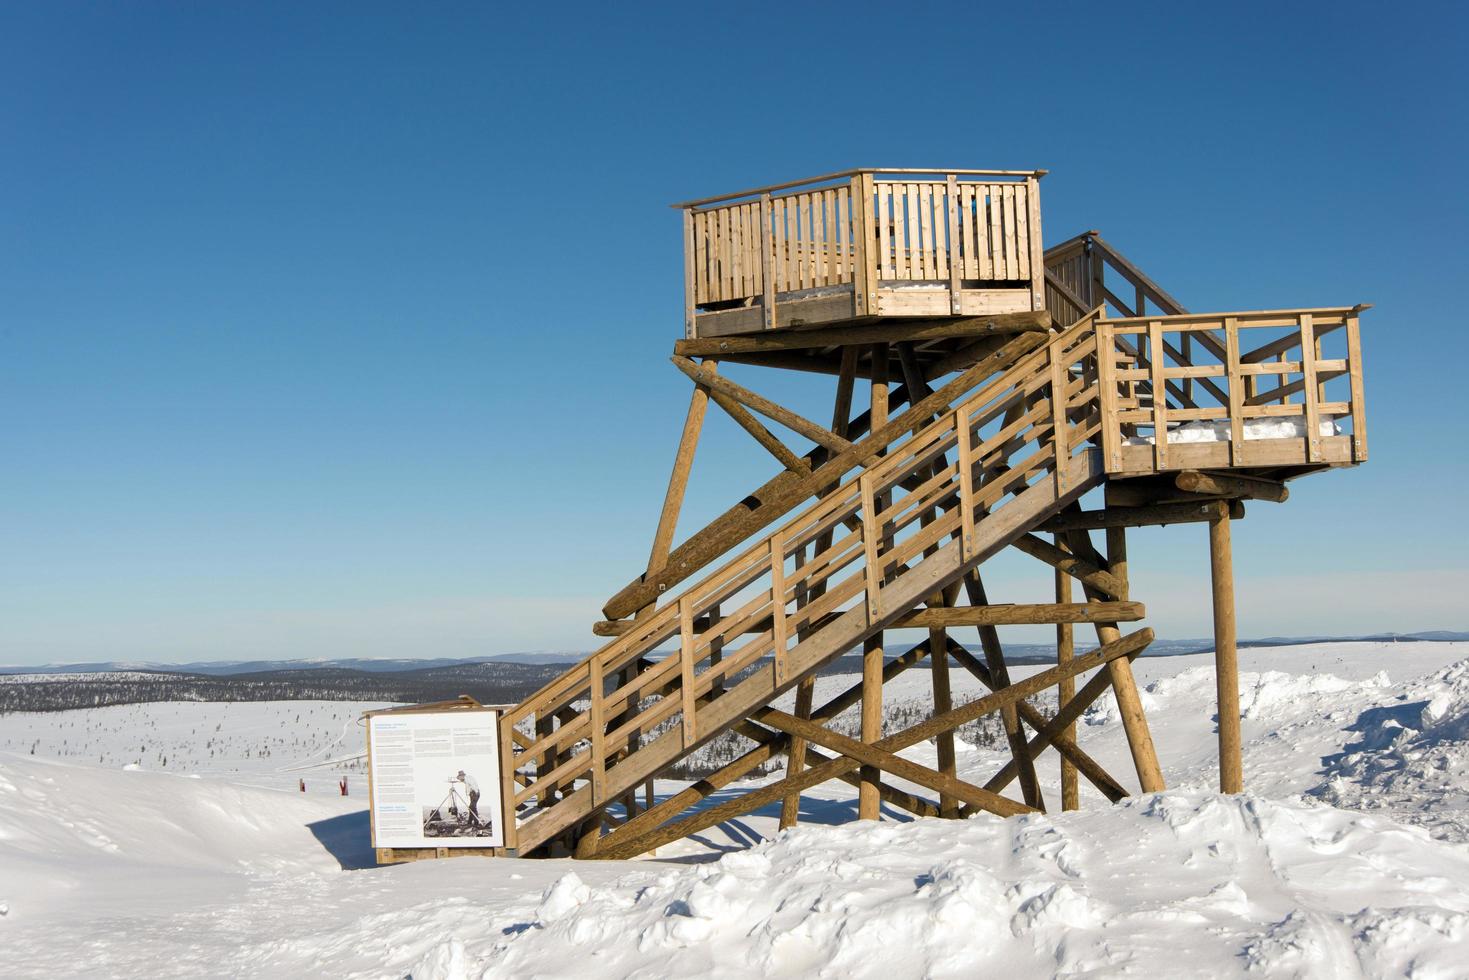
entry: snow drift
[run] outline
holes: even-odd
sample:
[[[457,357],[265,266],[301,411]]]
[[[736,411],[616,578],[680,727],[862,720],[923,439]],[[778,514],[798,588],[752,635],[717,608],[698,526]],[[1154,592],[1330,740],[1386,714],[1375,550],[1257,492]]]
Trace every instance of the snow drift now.
[[[486,977],[538,977],[707,975],[941,977],[995,972],[1013,976],[1073,976],[1166,966],[1169,977],[1232,975],[1263,967],[1268,974],[1339,978],[1360,975],[1462,976],[1464,943],[1469,941],[1469,847],[1433,841],[1423,830],[1321,806],[1202,794],[1160,794],[1089,814],[800,829],[710,864],[595,888],[569,874],[548,889],[533,919],[495,924],[507,937],[482,950],[469,942],[468,961],[485,955]]]

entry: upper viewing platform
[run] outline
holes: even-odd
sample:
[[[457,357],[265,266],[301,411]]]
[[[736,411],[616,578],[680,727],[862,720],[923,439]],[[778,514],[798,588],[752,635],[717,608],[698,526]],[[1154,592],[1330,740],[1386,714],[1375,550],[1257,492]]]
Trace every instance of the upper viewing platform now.
[[[1046,171],[857,169],[677,204],[684,216],[686,338],[706,338],[834,324],[867,318],[969,316],[1042,310],[1046,306],[1038,183]]]

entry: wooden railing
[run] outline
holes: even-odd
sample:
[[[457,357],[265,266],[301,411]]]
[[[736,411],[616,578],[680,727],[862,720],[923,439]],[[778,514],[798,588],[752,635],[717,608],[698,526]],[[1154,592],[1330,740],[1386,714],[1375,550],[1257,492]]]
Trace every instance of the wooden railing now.
[[[1089,231],[1045,250],[1046,307],[1055,322],[1064,326],[1074,322],[1099,306],[1109,309],[1110,314],[1124,317],[1145,316],[1150,313],[1149,306],[1161,315],[1176,315],[1188,312],[1182,305],[1108,243],[1095,231]]]
[[[503,741],[514,739],[515,753],[504,792],[513,809],[533,807],[526,820],[537,821],[581,789],[577,813],[614,799],[793,682],[805,671],[841,652],[934,585],[924,563],[938,555],[957,566],[975,563],[1006,543],[1000,529],[1023,531],[1023,517],[1083,488],[1076,473],[1101,474],[1080,465],[1101,428],[1093,320],[1080,321],[887,451],[888,455],[656,610],[634,621],[630,630],[504,715]],[[670,641],[677,646],[672,656],[655,653]],[[529,837],[529,847],[547,838],[545,829]],[[772,671],[739,676],[765,662]]]
[[[1363,462],[1367,449],[1359,325],[1360,307],[1217,314],[1187,314],[1097,321],[1097,341],[1101,357],[1104,461],[1109,473],[1155,472],[1208,465],[1245,466]]]
[[[1028,284],[1041,263],[1038,171],[943,171],[857,170],[676,205],[684,211],[686,311],[690,332],[696,311],[763,305],[766,328],[775,325],[775,307],[779,297],[837,288],[855,293],[858,314],[877,312],[871,300],[880,285],[931,283],[947,285],[956,298],[960,289],[984,283]]]

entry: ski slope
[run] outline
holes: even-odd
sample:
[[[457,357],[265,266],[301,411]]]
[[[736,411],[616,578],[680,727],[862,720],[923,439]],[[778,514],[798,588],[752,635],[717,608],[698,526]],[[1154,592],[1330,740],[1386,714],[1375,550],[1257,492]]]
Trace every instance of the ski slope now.
[[[1085,793],[1082,812],[1020,818],[842,824],[856,808],[850,789],[837,783],[803,800],[803,826],[778,836],[772,807],[630,863],[467,859],[372,867],[362,783],[349,766],[361,748],[360,705],[340,703],[158,704],[0,717],[0,970],[5,977],[556,977],[712,975],[939,977],[998,970],[1017,977],[1153,973],[1163,976],[1464,977],[1469,955],[1469,643],[1357,643],[1242,650],[1242,711],[1248,796],[1215,795],[1213,676],[1207,656],[1144,658],[1136,665],[1170,790],[1112,807]],[[1130,785],[1130,763],[1113,706],[1102,700],[1079,725],[1082,745]],[[890,705],[923,700],[928,672],[914,668],[886,689]],[[959,766],[974,775],[991,772],[1002,757],[986,747],[967,747]],[[1055,756],[1047,756],[1041,785],[1056,800]],[[820,678],[817,700],[856,678]],[[352,797],[337,796],[338,775],[357,779]],[[932,745],[917,745],[911,756],[933,762]]]

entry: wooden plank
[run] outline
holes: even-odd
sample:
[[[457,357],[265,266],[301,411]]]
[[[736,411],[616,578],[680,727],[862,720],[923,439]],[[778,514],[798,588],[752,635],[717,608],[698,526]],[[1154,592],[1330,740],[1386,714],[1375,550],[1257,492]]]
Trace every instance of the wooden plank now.
[[[865,555],[866,605],[869,621],[875,623],[881,618],[880,578],[878,552],[878,540],[881,526],[875,516],[876,506],[871,474],[865,471],[860,478],[862,505],[862,536]]]
[[[1002,200],[1006,278],[1011,280],[1020,279],[1018,265],[1018,249],[1016,240],[1015,201],[1015,188],[1013,184],[1005,184],[1002,188]]]
[[[791,290],[788,270],[789,256],[787,241],[787,201],[783,198],[772,198],[770,204],[772,215],[773,254],[772,259],[773,292],[777,293]],[[774,322],[774,301],[772,301],[771,318]]]
[[[1152,320],[1148,327],[1152,398],[1152,411],[1154,431],[1154,447],[1156,467],[1161,470],[1166,468],[1169,443],[1167,421],[1167,385],[1163,374],[1166,354],[1163,346],[1161,321]]]
[[[590,661],[590,684],[589,691],[590,737],[592,798],[594,805],[605,801],[605,763],[606,759],[605,736],[605,725],[603,716],[604,684],[602,661],[599,656],[593,656]]]
[[[1028,214],[1027,229],[1029,252],[1028,275],[1032,284],[1033,309],[1040,310],[1045,309],[1045,285],[1043,279],[1045,264],[1042,230],[1039,187],[1039,178],[1029,177],[1025,183]]]
[[[686,209],[683,214],[684,250],[685,317],[685,337],[690,338],[695,337],[695,309],[697,302],[697,285],[695,275],[695,261],[696,255],[693,213]]]
[[[862,270],[862,279],[855,298],[854,311],[858,315],[874,315],[877,310],[877,297],[879,279],[876,264],[877,257],[871,247],[873,238],[870,229],[874,193],[872,174],[862,174],[858,184],[859,192],[855,196],[862,218],[860,226],[854,226],[854,231],[860,231],[857,256]]]
[[[1346,319],[1349,370],[1351,401],[1352,435],[1352,460],[1359,463],[1367,460],[1367,435],[1359,326],[1359,319],[1355,314]]]
[[[762,309],[764,320],[764,328],[768,330],[775,328],[775,300],[776,288],[773,271],[775,257],[771,226],[772,221],[771,198],[768,193],[762,196],[760,203],[760,227],[758,244],[760,255],[760,274],[762,286]]]
[[[1245,395],[1240,369],[1239,321],[1233,317],[1226,317],[1225,322],[1227,389],[1230,425],[1230,460],[1233,465],[1239,465],[1244,453],[1244,421],[1242,413]]]
[[[771,586],[771,604],[773,625],[775,678],[777,685],[784,686],[787,678],[787,661],[788,633],[785,600],[786,585],[784,567],[785,537],[778,531],[769,538]]]
[[[697,740],[694,657],[695,638],[692,609],[693,596],[686,593],[679,599],[679,607],[681,722],[682,742],[685,751],[691,749]]]
[[[1300,314],[1299,325],[1302,350],[1302,388],[1304,395],[1306,430],[1307,462],[1319,462],[1321,457],[1321,439],[1318,391],[1315,360],[1316,341],[1311,314]]]
[[[893,225],[891,215],[892,197],[890,185],[883,183],[877,185],[876,192],[878,252],[878,261],[880,277],[886,279],[897,278],[892,236]]]
[[[1050,398],[1052,435],[1051,446],[1055,462],[1053,473],[1058,498],[1064,496],[1067,489],[1066,480],[1070,450],[1068,442],[1068,426],[1066,414],[1066,396],[1067,382],[1063,360],[1056,344],[1052,344],[1049,349],[1050,373]]]
[[[962,406],[955,410],[954,424],[956,433],[959,474],[961,517],[961,553],[966,562],[974,555],[976,547],[976,527],[974,473],[975,464],[973,438],[968,407]]]
[[[946,203],[948,254],[948,265],[951,312],[956,315],[960,312],[960,294],[963,269],[963,258],[960,235],[958,190],[957,177],[949,173],[946,185]]]

